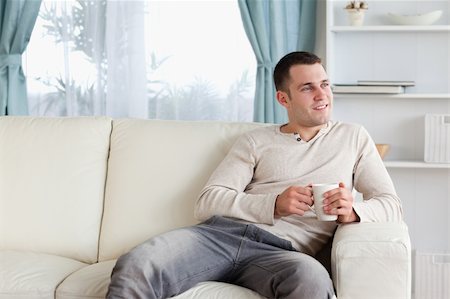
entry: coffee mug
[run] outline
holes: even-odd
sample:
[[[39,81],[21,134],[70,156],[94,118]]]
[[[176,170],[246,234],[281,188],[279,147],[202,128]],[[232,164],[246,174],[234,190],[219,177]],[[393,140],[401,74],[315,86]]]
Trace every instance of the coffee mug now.
[[[330,190],[334,189],[339,188],[339,184],[337,183],[332,183],[328,184],[313,184],[312,186],[314,202],[314,210],[318,219],[322,221],[336,221],[337,219],[337,215],[331,215],[325,214],[324,210],[323,209],[323,202],[324,198],[323,194]]]

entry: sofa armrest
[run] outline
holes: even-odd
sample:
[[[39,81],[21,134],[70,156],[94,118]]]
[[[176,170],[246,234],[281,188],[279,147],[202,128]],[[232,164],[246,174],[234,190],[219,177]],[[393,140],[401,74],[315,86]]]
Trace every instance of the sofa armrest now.
[[[357,223],[351,224],[339,225],[333,240],[331,259],[331,269],[338,299],[373,299],[411,299],[411,247],[408,229],[405,223]]]

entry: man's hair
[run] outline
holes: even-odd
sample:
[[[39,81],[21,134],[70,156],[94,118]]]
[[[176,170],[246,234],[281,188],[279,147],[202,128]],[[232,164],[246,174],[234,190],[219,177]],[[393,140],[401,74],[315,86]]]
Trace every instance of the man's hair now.
[[[288,89],[286,85],[290,78],[289,72],[291,67],[295,65],[312,65],[317,63],[321,63],[321,59],[313,53],[301,51],[293,52],[288,54],[281,58],[275,67],[273,75],[275,86],[277,91],[279,90],[288,92]]]

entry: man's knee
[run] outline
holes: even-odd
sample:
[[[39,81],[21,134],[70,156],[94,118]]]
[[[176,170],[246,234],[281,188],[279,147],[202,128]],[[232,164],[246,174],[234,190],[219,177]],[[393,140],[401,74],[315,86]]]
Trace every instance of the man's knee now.
[[[167,251],[162,244],[155,245],[152,239],[134,248],[127,253],[119,257],[113,270],[107,298],[162,298],[164,290],[164,278],[170,275],[164,275],[165,264],[171,255],[163,253]]]
[[[282,295],[281,292],[277,298],[294,298],[298,299],[302,298],[307,299],[331,299],[334,295],[334,290],[332,281],[327,270],[318,261],[310,257],[308,257],[297,264],[293,263],[287,270],[283,276],[284,281],[280,284]]]

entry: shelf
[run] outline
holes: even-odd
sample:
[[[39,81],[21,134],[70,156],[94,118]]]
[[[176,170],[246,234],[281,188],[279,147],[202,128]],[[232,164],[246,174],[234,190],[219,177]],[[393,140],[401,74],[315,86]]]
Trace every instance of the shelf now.
[[[437,169],[450,169],[450,164],[440,163],[428,163],[421,161],[416,161],[412,160],[408,161],[404,160],[396,160],[391,161],[384,161],[386,168],[416,168]]]
[[[413,26],[391,25],[381,25],[377,26],[333,26],[329,29],[333,32],[450,32],[450,25],[440,25],[418,26]]]
[[[418,93],[414,93],[392,94],[364,94],[334,93],[334,98],[381,98],[404,99],[424,99],[435,100],[450,99],[450,93],[435,93],[437,94],[430,93],[426,94]]]

